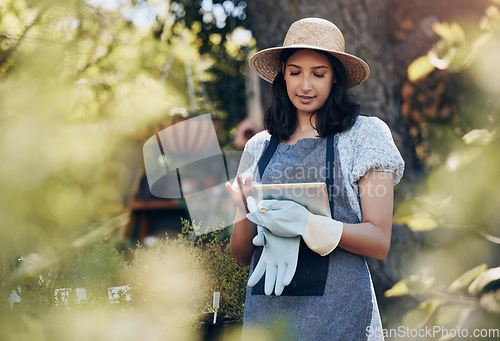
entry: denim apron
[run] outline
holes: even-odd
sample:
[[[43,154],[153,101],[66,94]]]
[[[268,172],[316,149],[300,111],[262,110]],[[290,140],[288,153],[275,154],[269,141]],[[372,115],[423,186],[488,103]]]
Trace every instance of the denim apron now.
[[[364,257],[337,248],[327,256],[322,256],[310,250],[305,243],[301,240],[297,269],[293,280],[284,290],[281,296],[266,296],[263,291],[264,277],[254,288],[248,288],[245,304],[243,339],[251,339],[251,326],[264,324],[276,318],[286,321],[295,340],[365,340],[367,336],[367,328],[370,324],[372,315],[372,291],[369,271]],[[281,144],[273,135],[257,164],[261,183],[326,182],[328,191],[331,214],[334,219],[347,223],[359,223],[357,216],[349,206],[341,172],[337,148],[338,137],[331,133],[327,138],[308,138],[299,140],[295,145]],[[254,253],[251,266],[251,273],[262,254],[262,247],[257,247]]]

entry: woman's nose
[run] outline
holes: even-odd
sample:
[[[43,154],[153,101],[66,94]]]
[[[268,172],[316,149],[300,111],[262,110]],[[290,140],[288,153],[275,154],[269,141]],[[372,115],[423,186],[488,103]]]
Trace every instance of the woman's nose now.
[[[311,86],[311,82],[310,77],[306,76],[303,78],[302,85],[302,90],[304,91],[308,91],[312,89]]]

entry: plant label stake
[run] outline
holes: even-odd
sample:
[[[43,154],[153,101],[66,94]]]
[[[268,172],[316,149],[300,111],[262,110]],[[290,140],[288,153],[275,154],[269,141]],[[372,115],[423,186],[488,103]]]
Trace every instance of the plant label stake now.
[[[213,324],[217,323],[216,322],[217,316],[217,312],[219,307],[220,299],[220,292],[214,292],[213,297],[213,305],[214,313]]]

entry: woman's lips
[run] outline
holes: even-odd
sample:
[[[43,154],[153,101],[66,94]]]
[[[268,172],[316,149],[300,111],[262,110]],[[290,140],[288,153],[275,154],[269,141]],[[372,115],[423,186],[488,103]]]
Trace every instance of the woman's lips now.
[[[304,104],[308,104],[312,102],[313,101],[315,97],[313,96],[304,96],[298,95],[299,100]]]

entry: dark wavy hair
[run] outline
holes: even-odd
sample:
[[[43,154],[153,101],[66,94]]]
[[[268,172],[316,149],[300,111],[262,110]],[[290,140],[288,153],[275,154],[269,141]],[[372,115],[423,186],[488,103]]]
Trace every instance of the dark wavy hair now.
[[[333,68],[335,82],[332,87],[331,91],[324,104],[321,108],[316,111],[316,129],[320,137],[324,137],[331,133],[336,133],[345,131],[351,128],[354,124],[360,112],[359,104],[357,104],[347,88],[347,74],[343,65],[339,60],[329,53],[318,50],[318,52],[326,56],[329,60]],[[264,127],[268,130],[271,135],[276,135],[280,141],[288,141],[295,130],[298,124],[296,109],[288,97],[284,76],[281,70],[275,78],[272,87],[273,94],[271,107],[266,111],[264,118]],[[286,65],[287,60],[300,49],[286,49],[281,52],[280,58],[281,65]]]

